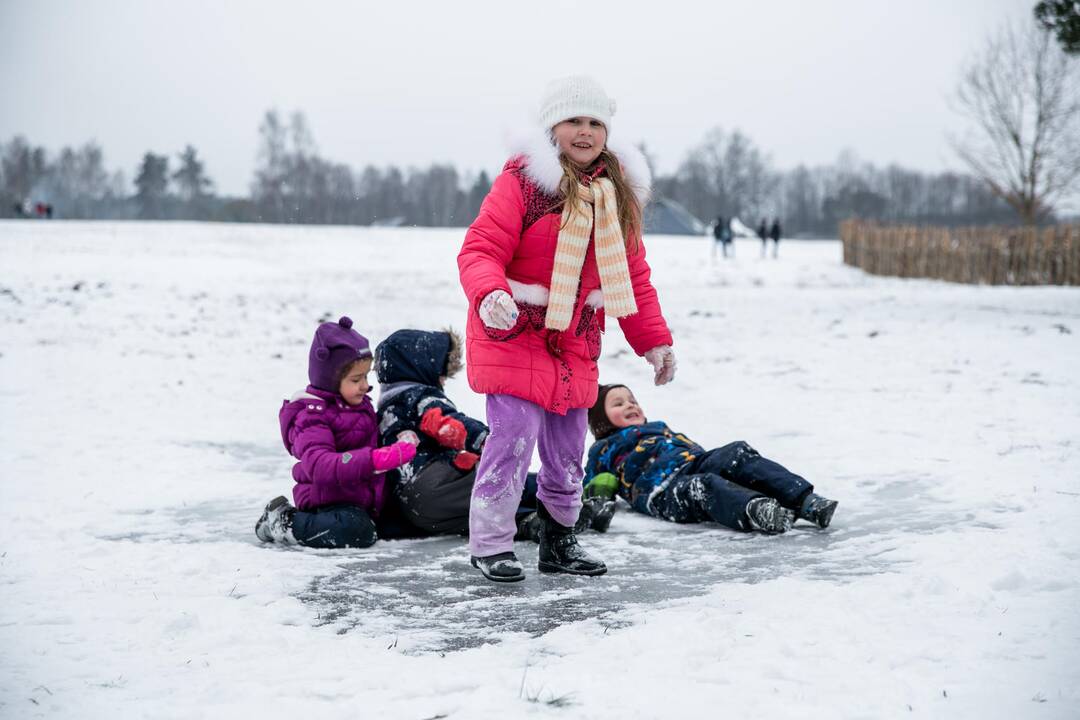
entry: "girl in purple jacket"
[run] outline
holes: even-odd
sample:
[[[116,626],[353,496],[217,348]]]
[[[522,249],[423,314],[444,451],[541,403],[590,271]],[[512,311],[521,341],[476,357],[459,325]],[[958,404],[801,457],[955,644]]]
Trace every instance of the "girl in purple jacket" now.
[[[379,449],[376,414],[368,396],[372,354],[367,339],[352,328],[352,320],[344,316],[335,323],[322,323],[316,330],[309,354],[309,385],[284,403],[279,415],[282,440],[288,452],[298,460],[292,468],[294,508],[283,495],[269,501],[254,529],[259,540],[319,548],[368,547],[377,540],[375,522],[383,505],[384,473],[409,462],[415,456],[415,445],[401,441]]]

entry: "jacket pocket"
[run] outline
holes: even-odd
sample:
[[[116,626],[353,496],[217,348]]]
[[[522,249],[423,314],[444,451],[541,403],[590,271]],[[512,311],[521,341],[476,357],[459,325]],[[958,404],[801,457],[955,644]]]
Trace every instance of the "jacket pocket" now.
[[[517,321],[513,327],[503,330],[489,327],[481,321],[481,325],[488,338],[502,342],[514,339],[531,326],[535,331],[543,330],[546,316],[546,307],[517,301],[515,301],[518,311]]]
[[[584,339],[588,356],[593,361],[598,360],[601,350],[601,333],[597,317],[597,311],[586,304],[582,309],[579,322],[575,331],[575,335]]]

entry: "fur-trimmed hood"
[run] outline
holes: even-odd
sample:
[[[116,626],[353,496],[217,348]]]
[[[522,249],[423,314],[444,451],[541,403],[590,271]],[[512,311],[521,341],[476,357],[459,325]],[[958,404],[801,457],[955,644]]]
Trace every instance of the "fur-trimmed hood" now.
[[[522,159],[523,172],[547,194],[556,196],[564,172],[559,161],[558,150],[543,130],[534,129],[529,131],[514,133],[508,137],[508,148],[512,155]],[[620,161],[624,175],[643,208],[651,196],[651,174],[648,163],[643,153],[632,144],[613,141],[609,138],[606,146]]]

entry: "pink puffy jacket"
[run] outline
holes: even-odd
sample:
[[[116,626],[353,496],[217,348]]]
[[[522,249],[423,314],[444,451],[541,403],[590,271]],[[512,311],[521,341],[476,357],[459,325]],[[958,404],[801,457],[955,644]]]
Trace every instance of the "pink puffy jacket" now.
[[[597,396],[600,335],[603,329],[602,296],[597,266],[591,244],[585,260],[573,317],[566,332],[544,329],[544,315],[561,217],[556,174],[547,172],[547,185],[530,172],[530,156],[513,157],[496,179],[466,237],[458,258],[461,282],[470,304],[466,336],[466,362],[470,387],[478,393],[510,395],[530,401],[553,413],[564,414],[570,409],[591,407]],[[651,279],[643,244],[638,251],[627,256],[638,312],[619,321],[627,340],[639,356],[657,345],[672,344],[672,336],[663,317]],[[504,332],[485,327],[478,314],[479,303],[497,288],[512,294],[519,307],[518,325]]]

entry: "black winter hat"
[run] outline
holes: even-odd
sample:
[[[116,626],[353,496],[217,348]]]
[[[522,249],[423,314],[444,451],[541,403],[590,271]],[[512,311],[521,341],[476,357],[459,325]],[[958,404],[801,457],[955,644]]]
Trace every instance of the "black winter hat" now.
[[[607,384],[599,387],[597,400],[589,410],[587,416],[589,428],[595,439],[600,440],[619,430],[608,419],[604,408],[606,396],[613,388],[628,387],[622,384]]]
[[[456,341],[453,334],[447,331],[427,331],[411,329],[400,329],[391,334],[375,348],[375,368],[379,382],[384,385],[399,382],[412,382],[438,387],[440,377],[452,375],[451,368],[455,348],[458,348],[456,364],[460,365],[460,343]]]

